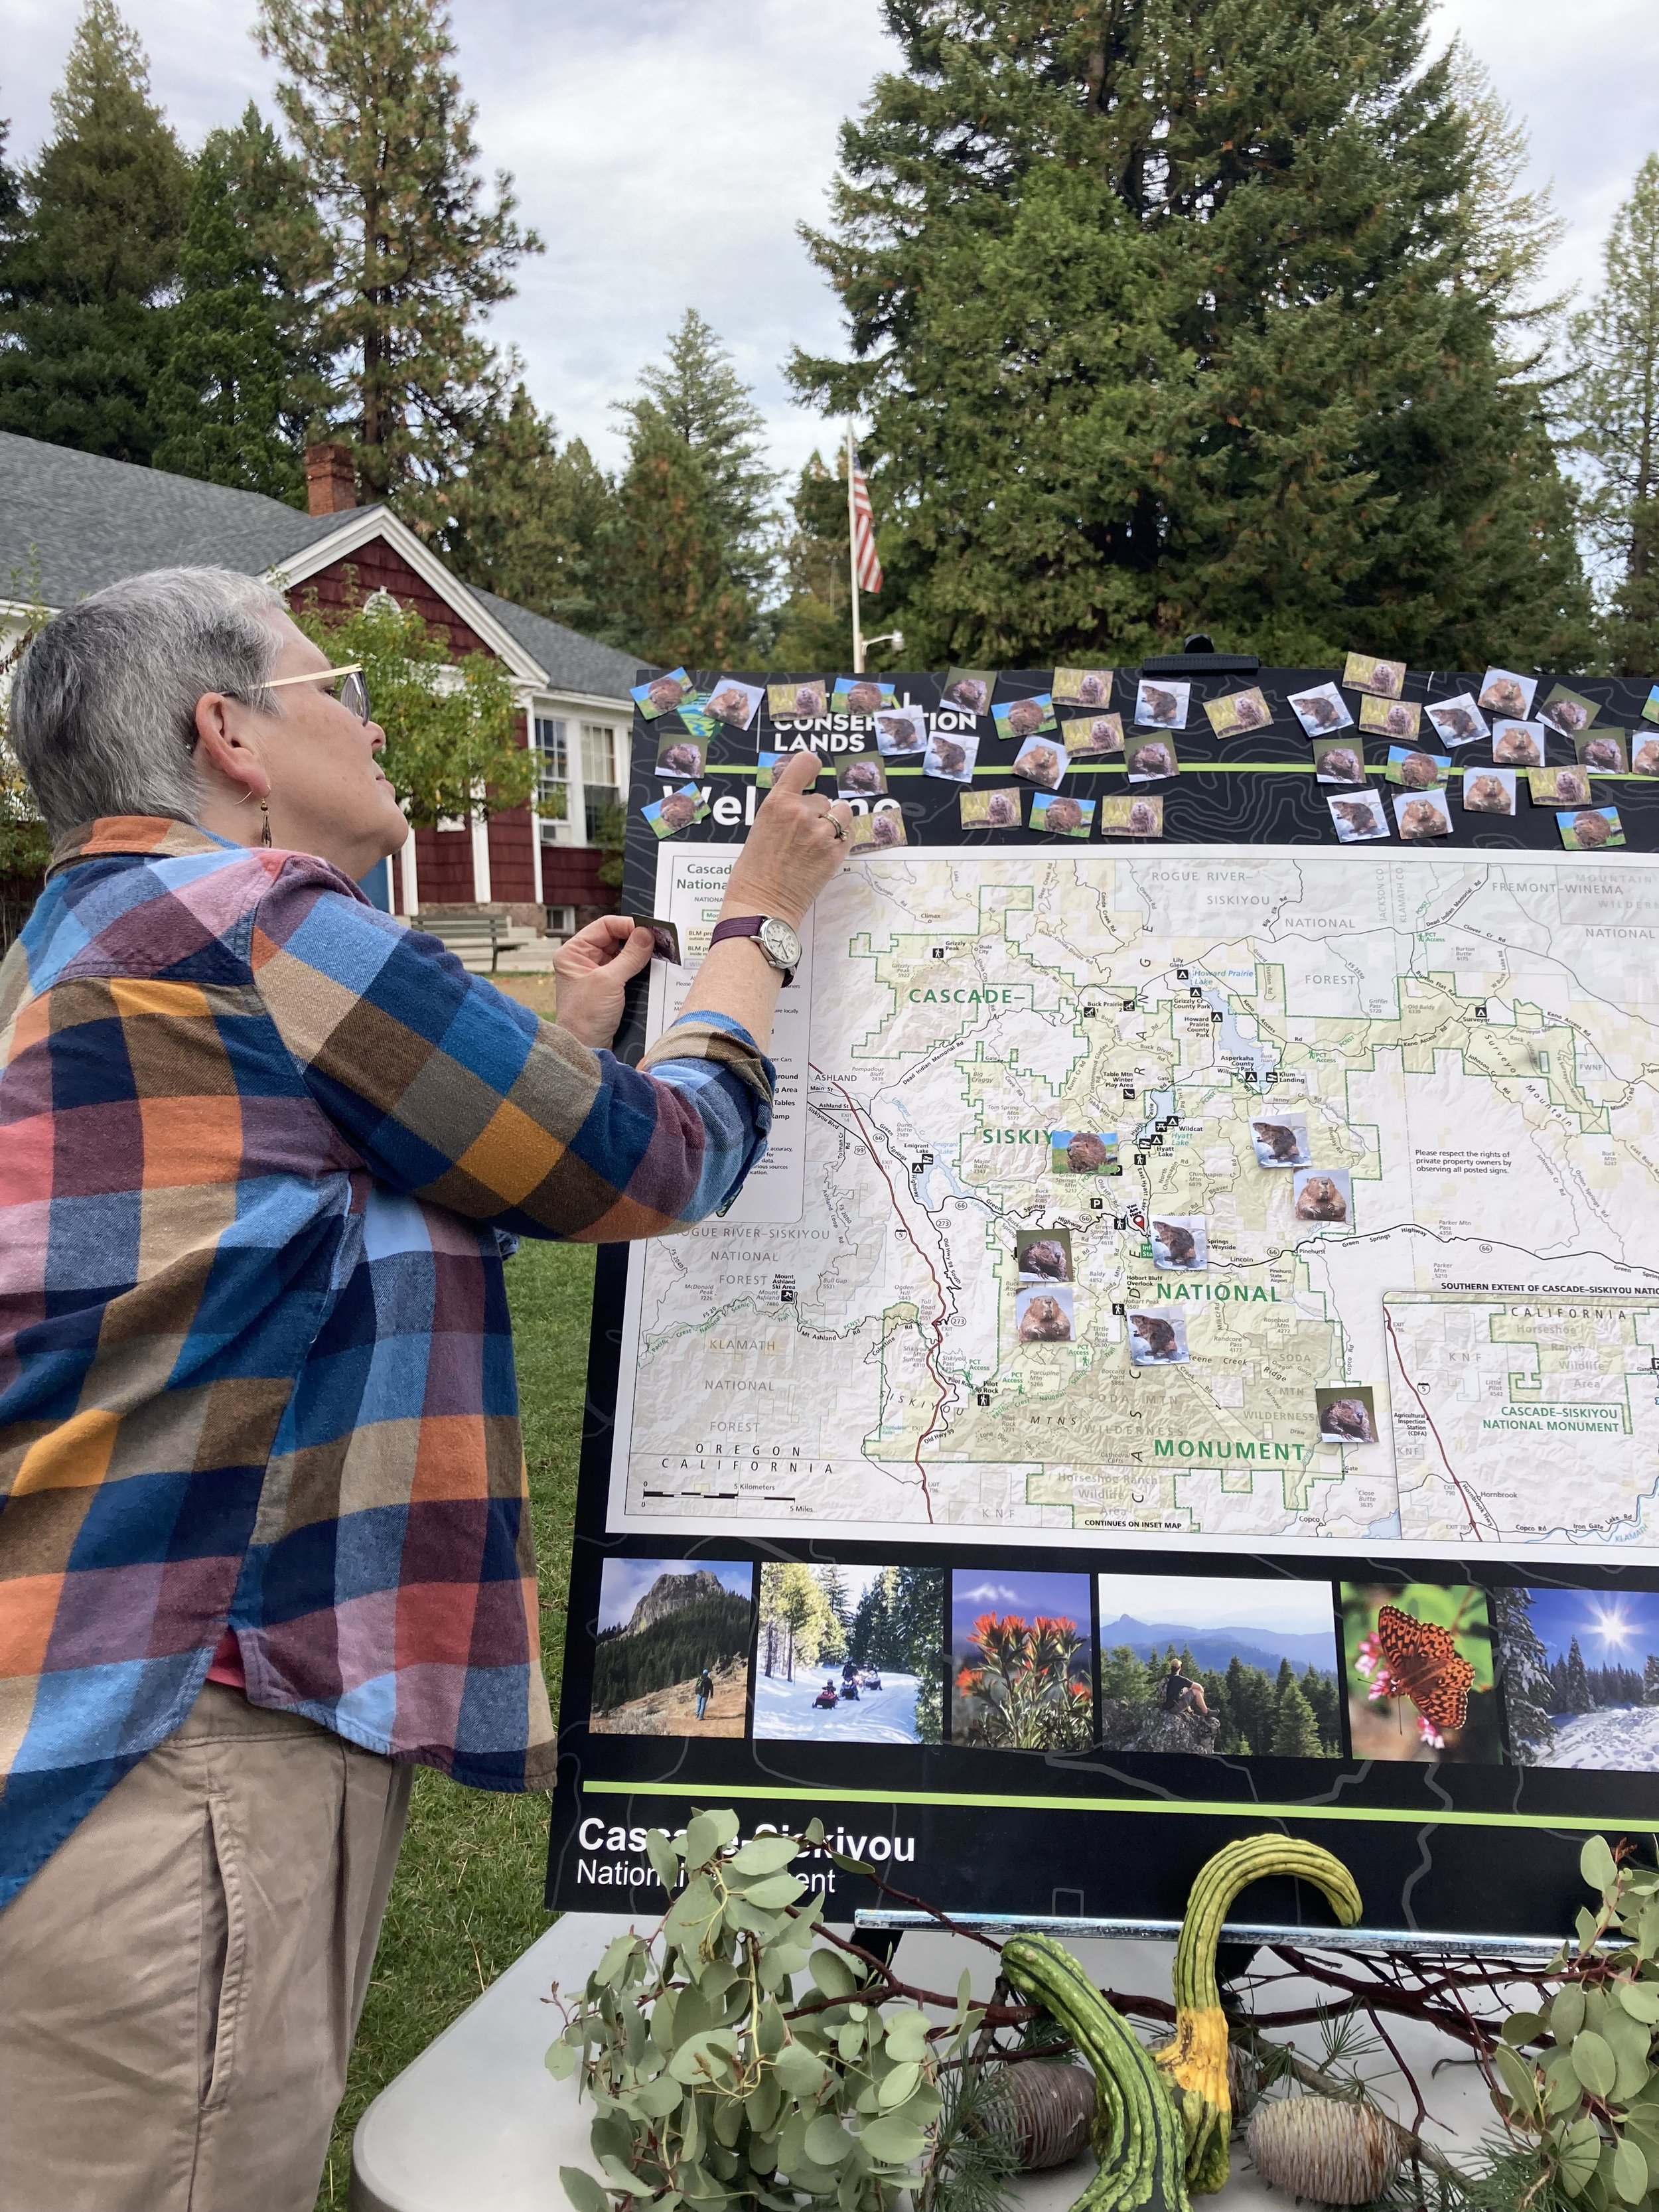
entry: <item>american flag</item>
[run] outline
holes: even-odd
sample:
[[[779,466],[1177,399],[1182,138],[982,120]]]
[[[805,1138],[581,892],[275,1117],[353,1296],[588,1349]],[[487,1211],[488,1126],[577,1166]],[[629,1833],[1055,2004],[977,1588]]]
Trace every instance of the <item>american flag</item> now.
[[[851,507],[854,560],[860,590],[878,594],[883,586],[883,572],[876,549],[872,514],[866,478],[857,462],[856,450],[849,434],[848,450],[851,477]]]

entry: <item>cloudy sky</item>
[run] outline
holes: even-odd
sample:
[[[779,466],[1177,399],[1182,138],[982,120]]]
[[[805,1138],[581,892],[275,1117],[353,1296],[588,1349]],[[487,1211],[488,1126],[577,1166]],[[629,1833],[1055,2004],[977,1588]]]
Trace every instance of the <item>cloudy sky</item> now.
[[[526,215],[548,242],[495,327],[523,352],[537,398],[611,465],[621,446],[608,403],[633,391],[636,371],[691,305],[722,335],[766,412],[779,465],[796,469],[826,430],[793,404],[781,369],[792,345],[831,349],[840,328],[831,298],[794,234],[798,222],[821,220],[839,125],[894,57],[873,0],[612,0],[598,9],[585,0],[453,0],[463,77],[478,107],[485,163],[514,172]],[[1659,8],[1642,0],[1446,0],[1437,18],[1437,38],[1461,31],[1531,132],[1535,183],[1551,181],[1570,231],[1557,258],[1560,281],[1593,285],[1604,229],[1644,155],[1659,148]],[[271,74],[248,37],[253,0],[122,0],[150,54],[155,91],[191,143],[252,95],[268,105]],[[65,0],[9,0],[0,112],[13,118],[12,149],[27,156],[45,136],[73,19]]]

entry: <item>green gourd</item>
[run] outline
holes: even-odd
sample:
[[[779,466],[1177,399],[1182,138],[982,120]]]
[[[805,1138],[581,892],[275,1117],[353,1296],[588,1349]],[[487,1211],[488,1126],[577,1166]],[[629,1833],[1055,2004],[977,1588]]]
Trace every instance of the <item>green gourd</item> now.
[[[1194,2195],[1216,2193],[1229,2176],[1231,2105],[1227,2076],[1228,2033],[1215,1976],[1215,1960],[1223,1922],[1240,1893],[1256,1880],[1286,1875],[1310,1881],[1322,1890],[1342,1925],[1354,1925],[1362,1916],[1362,1900],[1352,1876],[1332,1854],[1313,1843],[1269,1834],[1239,1840],[1224,1847],[1205,1863],[1194,1881],[1178,1939],[1174,1977],[1176,2016],[1175,2040],[1154,2054],[1157,2064],[1166,2070],[1187,2137],[1186,2177]]]
[[[1164,2082],[1145,2048],[1066,1948],[1047,1936],[1031,1934],[1012,1936],[1001,1949],[1002,1970],[1011,1982],[1046,2010],[1066,2031],[1096,2075],[1097,2096],[1092,2139],[1099,2168],[1072,2212],[1188,2212],[1189,2199],[1183,2173],[1185,2146],[1182,2126]]]

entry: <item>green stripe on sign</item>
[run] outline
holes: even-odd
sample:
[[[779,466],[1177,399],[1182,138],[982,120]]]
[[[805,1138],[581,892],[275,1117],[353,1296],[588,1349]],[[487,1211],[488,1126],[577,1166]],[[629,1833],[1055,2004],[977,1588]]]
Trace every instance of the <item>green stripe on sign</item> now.
[[[587,1779],[580,1786],[584,1795],[690,1797],[708,1804],[729,1798],[796,1802],[953,1806],[1048,1811],[1116,1812],[1169,1816],[1189,1814],[1205,1818],[1393,1824],[1429,1828],[1447,1826],[1588,1832],[1613,1826],[1624,1832],[1659,1837],[1659,1824],[1618,1818],[1449,1811],[1425,1812],[1401,1808],[1365,1809],[1349,1806],[1308,1806],[1255,1802],[1164,1802],[1108,1797],[1080,1798],[852,1789],[827,1784],[817,1789],[716,1783],[642,1782]]]

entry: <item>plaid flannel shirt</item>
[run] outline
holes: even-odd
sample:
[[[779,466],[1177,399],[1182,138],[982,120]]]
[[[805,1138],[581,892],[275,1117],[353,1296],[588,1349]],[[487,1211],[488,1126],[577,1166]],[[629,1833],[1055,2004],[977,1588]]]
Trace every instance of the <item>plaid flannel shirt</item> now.
[[[356,1743],[499,1790],[550,1787],[555,1735],[538,1655],[538,1607],[501,1255],[515,1233],[605,1243],[671,1232],[705,1217],[733,1194],[765,1146],[773,1071],[748,1034],[723,1016],[689,1013],[647,1055],[656,1076],[592,1052],[463,969],[437,941],[380,915],[339,872],[310,855],[240,848],[173,819],[106,818],[66,842],[29,923],[0,972],[0,1904],[22,1885],[82,1817],[189,1712],[227,1623],[235,1632],[253,1704],[303,1713]]]

